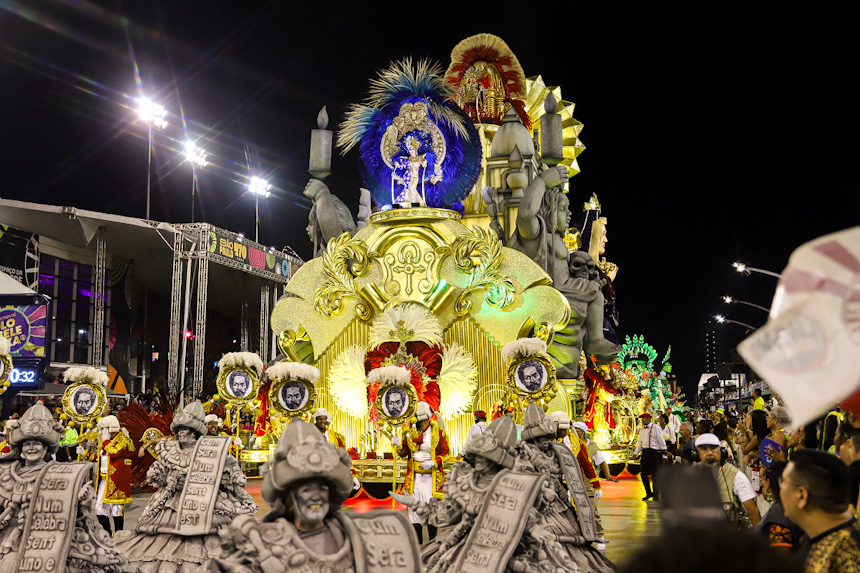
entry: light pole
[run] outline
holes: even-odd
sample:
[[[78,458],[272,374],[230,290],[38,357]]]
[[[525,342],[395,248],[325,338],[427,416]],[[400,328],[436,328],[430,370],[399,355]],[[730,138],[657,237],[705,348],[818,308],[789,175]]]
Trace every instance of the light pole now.
[[[266,180],[256,176],[252,176],[248,186],[250,192],[254,195],[255,201],[255,242],[259,243],[259,199],[261,196],[265,198],[270,195],[269,189],[271,188],[271,184]]]
[[[206,160],[207,154],[203,149],[197,147],[194,142],[189,140],[185,144],[185,155],[186,159],[192,166],[191,221],[194,224],[195,204],[195,189],[196,187],[199,195],[199,186],[197,174],[197,167],[205,167],[209,162]]]
[[[731,323],[746,327],[747,328],[753,330],[757,330],[757,327],[755,327],[746,323],[725,318],[723,315],[715,315],[714,318],[719,324],[726,323]]]
[[[148,161],[147,178],[146,201],[146,220],[150,220],[151,173],[151,166],[153,146],[153,127],[160,129],[167,127],[167,122],[164,118],[166,111],[162,106],[151,101],[150,99],[141,97],[138,101],[139,106],[138,111],[140,119],[146,123],[148,127]]]
[[[724,302],[728,304],[737,303],[743,304],[759,309],[768,313],[770,313],[770,309],[757,304],[741,300],[735,299],[730,296],[723,296],[722,298]]]
[[[750,267],[744,264],[736,261],[733,265],[737,272],[739,272],[749,276],[751,271],[759,273],[764,274],[778,278],[782,278],[782,275],[771,271]]]

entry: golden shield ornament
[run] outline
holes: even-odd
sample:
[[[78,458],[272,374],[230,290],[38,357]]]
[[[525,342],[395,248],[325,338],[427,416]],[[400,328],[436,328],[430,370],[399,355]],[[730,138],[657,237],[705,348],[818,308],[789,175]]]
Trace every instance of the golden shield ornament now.
[[[271,385],[268,396],[270,406],[281,415],[289,417],[302,416],[314,409],[316,401],[316,390],[314,384],[304,379],[295,379],[283,377],[275,380]]]
[[[377,392],[375,404],[379,417],[380,422],[385,426],[398,427],[414,415],[418,400],[414,387],[410,384],[400,384],[390,381],[382,381]]]
[[[242,405],[246,404],[256,399],[258,393],[261,385],[261,380],[254,369],[235,366],[237,367],[225,367],[220,370],[216,383],[217,388],[221,396],[233,406]]]
[[[104,386],[83,380],[74,383],[67,388],[62,397],[63,410],[71,419],[80,424],[85,424],[96,421],[101,415],[107,402],[107,394]]]

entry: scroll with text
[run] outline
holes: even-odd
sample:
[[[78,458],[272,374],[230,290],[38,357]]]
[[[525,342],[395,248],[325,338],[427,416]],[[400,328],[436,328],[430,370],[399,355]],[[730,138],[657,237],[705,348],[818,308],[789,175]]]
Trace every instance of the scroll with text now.
[[[184,536],[206,535],[211,533],[214,506],[217,499],[221,477],[228,453],[231,438],[227,436],[203,436],[198,440],[191,458],[179,504],[175,533]]]
[[[507,563],[517,546],[529,516],[529,510],[533,505],[543,483],[543,476],[539,474],[526,474],[503,470],[494,479],[484,498],[484,502],[455,565],[452,570],[461,573],[491,573],[504,571]]]
[[[406,571],[421,571],[421,560],[417,549],[418,545],[414,530],[404,514],[387,511],[372,511],[367,513],[344,515],[342,511],[339,518],[349,533],[358,563],[359,553],[363,549],[367,573],[396,573]],[[357,543],[356,535],[361,538],[361,542]]]
[[[568,490],[575,507],[577,520],[581,528],[582,534],[587,540],[591,541],[597,538],[596,522],[594,512],[589,500],[586,486],[578,461],[569,447],[561,443],[551,443],[552,448],[563,471]]]
[[[14,571],[61,571],[65,569],[67,556],[75,528],[78,506],[78,498],[86,478],[92,466],[90,462],[70,463],[49,462],[40,472],[34,484],[33,494],[28,511],[17,561]]]

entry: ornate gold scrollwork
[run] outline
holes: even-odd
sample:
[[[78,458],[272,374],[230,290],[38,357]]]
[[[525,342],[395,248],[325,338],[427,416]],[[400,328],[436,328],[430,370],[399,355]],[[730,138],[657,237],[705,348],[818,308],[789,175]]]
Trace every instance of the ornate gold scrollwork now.
[[[300,327],[298,333],[288,329],[277,335],[277,343],[284,356],[289,357],[290,360],[294,362],[304,362],[303,357],[300,357],[296,352],[294,345],[298,342],[305,342],[309,341],[309,337],[306,331]]]
[[[326,279],[314,292],[314,309],[328,318],[342,311],[344,297],[351,297],[357,300],[356,315],[363,320],[369,319],[372,312],[362,299],[355,284],[355,278],[363,275],[367,270],[371,262],[367,252],[367,246],[362,240],[351,237],[349,233],[345,232],[340,236],[329,241],[323,256],[323,271]]]
[[[484,298],[489,305],[502,310],[513,302],[515,289],[513,283],[509,277],[499,271],[502,258],[502,245],[495,234],[480,227],[473,227],[470,231],[459,236],[453,244],[453,252],[455,264],[460,271],[470,275],[469,284],[460,294],[455,303],[455,312],[461,316],[468,314],[472,303],[465,298],[476,290],[486,290]]]

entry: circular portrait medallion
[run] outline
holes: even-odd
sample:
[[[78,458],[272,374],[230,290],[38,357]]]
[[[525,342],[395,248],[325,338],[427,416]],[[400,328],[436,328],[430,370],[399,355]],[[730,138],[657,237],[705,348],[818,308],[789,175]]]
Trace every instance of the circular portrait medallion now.
[[[307,389],[301,381],[293,380],[289,380],[283,384],[278,395],[278,399],[281,405],[288,411],[295,411],[303,409],[307,403],[309,394]]]
[[[398,418],[403,417],[404,413],[409,410],[411,403],[410,397],[404,387],[400,386],[390,386],[384,390],[382,397],[382,409],[384,414],[390,418]]]
[[[97,408],[98,398],[95,390],[87,386],[80,386],[71,393],[70,404],[71,410],[78,416],[91,416]]]
[[[316,398],[316,391],[313,383],[302,379],[278,378],[272,384],[269,391],[269,402],[274,410],[285,416],[291,417],[298,416],[308,412],[315,406]]]
[[[531,393],[540,392],[547,384],[549,377],[548,371],[544,363],[535,359],[526,359],[519,363],[515,371],[515,382],[518,388],[526,392]]]
[[[238,399],[242,399],[246,398],[251,394],[253,386],[253,382],[249,373],[242,369],[234,369],[226,375],[225,386],[228,392],[234,397]]]

